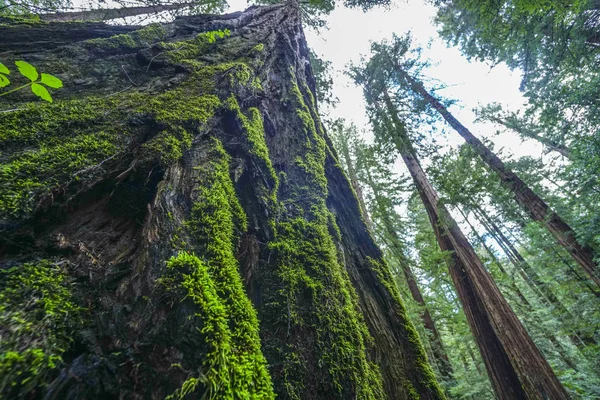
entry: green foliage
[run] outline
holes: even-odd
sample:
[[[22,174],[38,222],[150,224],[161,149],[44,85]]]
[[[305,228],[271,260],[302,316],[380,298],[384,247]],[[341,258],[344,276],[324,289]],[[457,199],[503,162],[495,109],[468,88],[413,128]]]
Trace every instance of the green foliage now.
[[[22,264],[5,270],[0,270],[0,352],[0,398],[14,398],[35,393],[38,389],[47,385],[57,373],[57,369],[62,362],[62,356],[69,348],[73,341],[74,331],[82,325],[81,315],[82,309],[73,302],[72,287],[68,279],[63,263],[57,263],[47,260],[42,260],[35,263]]]
[[[567,390],[576,398],[592,398],[596,395],[598,377],[590,363],[597,359],[597,349],[593,339],[598,333],[594,323],[599,317],[593,310],[598,309],[598,300],[573,272],[574,268],[567,253],[556,245],[554,239],[537,224],[528,222],[526,217],[512,202],[512,195],[507,192],[467,146],[463,146],[458,152],[452,151],[443,156],[437,157],[429,171],[435,184],[442,190],[444,202],[457,206],[468,213],[472,211],[477,218],[474,223],[481,224],[489,232],[479,236],[475,230],[476,240],[488,245],[487,264],[500,288]],[[537,160],[523,158],[516,162],[511,163],[511,167],[540,194],[548,190],[541,185],[542,177],[538,175],[544,166]],[[509,237],[525,261],[516,261],[513,253],[507,251],[506,243],[498,240],[498,234],[486,221],[481,219],[482,214],[495,224],[505,236]],[[466,385],[459,384],[454,393],[470,393]],[[561,206],[562,199],[545,194],[545,196]],[[573,333],[589,344],[583,345],[578,338],[573,340]],[[495,250],[496,246],[504,252],[498,254]]]
[[[511,68],[519,70],[523,73],[521,88],[528,101],[519,118],[504,118],[498,109],[491,117],[501,117],[510,129],[517,127],[520,133],[530,137],[532,132],[535,138],[551,148],[557,145],[569,147],[580,139],[597,133],[600,128],[600,109],[597,104],[597,89],[600,83],[599,54],[597,23],[599,9],[597,2],[580,0],[565,1],[551,0],[515,0],[491,1],[451,0],[440,3],[437,19],[440,28],[440,33],[448,42],[459,46],[467,57],[488,61],[493,64],[504,62]]]
[[[16,66],[23,77],[27,78],[31,82],[0,94],[0,96],[4,96],[27,87],[30,86],[33,94],[48,102],[52,102],[53,100],[50,94],[44,85],[55,89],[63,87],[62,81],[58,78],[50,74],[42,73],[40,79],[40,75],[35,67],[24,61],[15,61]],[[0,88],[8,86],[11,82],[6,75],[10,74],[10,70],[0,62]]]
[[[39,73],[38,75],[37,69],[30,64],[24,61],[16,61],[15,64],[18,68],[19,72],[24,76],[33,82],[34,82],[38,79]]]
[[[10,83],[10,81],[6,75],[10,74],[10,71],[4,64],[0,63],[0,88],[8,86]]]

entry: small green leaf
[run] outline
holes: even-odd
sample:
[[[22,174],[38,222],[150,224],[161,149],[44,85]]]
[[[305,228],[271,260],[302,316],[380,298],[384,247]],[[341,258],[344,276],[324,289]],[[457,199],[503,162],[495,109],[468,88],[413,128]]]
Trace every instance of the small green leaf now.
[[[4,87],[9,85],[10,83],[9,79],[4,75],[2,74],[0,74],[0,88]]]
[[[61,88],[63,85],[62,81],[58,78],[50,74],[42,73],[40,82],[52,88]]]
[[[0,63],[0,73],[5,74],[10,74],[10,71],[4,64]]]
[[[36,81],[38,78],[38,73],[36,68],[30,64],[24,61],[16,61],[15,63],[17,66],[21,74],[32,81]]]
[[[34,82],[31,86],[32,92],[38,96],[42,99],[46,101],[51,102],[53,101],[51,96],[50,94],[45,87],[39,84],[35,83]]]

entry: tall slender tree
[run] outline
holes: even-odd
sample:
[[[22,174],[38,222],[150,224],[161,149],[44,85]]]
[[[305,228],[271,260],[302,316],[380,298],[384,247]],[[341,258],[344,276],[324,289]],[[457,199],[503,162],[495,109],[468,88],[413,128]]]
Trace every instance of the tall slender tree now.
[[[409,39],[402,39],[395,37],[391,44],[381,44],[376,47],[375,52],[385,59],[385,64],[380,68],[386,68],[393,79],[395,86],[412,92],[426,103],[428,109],[437,111],[475,151],[488,166],[495,172],[506,187],[511,190],[515,199],[529,214],[532,218],[544,226],[587,273],[596,284],[600,286],[600,275],[592,249],[580,244],[573,229],[539,196],[518,176],[507,166],[480,140],[452,115],[441,101],[430,94],[425,88],[422,82],[409,72],[418,61],[407,59],[408,46],[404,43]]]
[[[389,56],[381,53],[381,48],[375,44],[372,48],[374,55],[364,66],[353,68],[351,73],[357,84],[363,85],[365,98],[371,109],[370,117],[377,137],[392,144],[401,156],[413,179],[415,185],[428,214],[441,250],[449,252],[448,266],[450,274],[485,364],[489,376],[497,396],[502,399],[568,399],[569,397],[552,370],[502,295],[470,244],[440,199],[424,173],[408,133],[407,124],[402,121],[396,105],[388,92],[388,86],[394,77],[387,68]],[[395,41],[396,46],[403,47],[406,52],[409,48],[409,41]]]

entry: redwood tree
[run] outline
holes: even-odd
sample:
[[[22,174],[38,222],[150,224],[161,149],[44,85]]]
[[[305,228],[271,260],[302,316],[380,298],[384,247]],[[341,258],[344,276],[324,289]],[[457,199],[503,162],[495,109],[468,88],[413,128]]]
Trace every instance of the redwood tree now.
[[[123,27],[81,23],[11,24],[0,26],[2,63],[10,67],[16,59],[27,61],[40,72],[54,74],[65,86],[51,93],[55,103],[39,103],[28,88],[0,97],[0,344],[0,394],[6,398],[129,398],[133,399],[192,398],[372,399],[443,398],[381,253],[369,235],[355,197],[320,122],[314,98],[314,80],[297,4],[255,7],[234,14],[177,18],[173,23],[143,27]],[[13,85],[32,85],[15,77]]]
[[[394,78],[385,68],[388,55],[379,53],[381,48],[374,44],[373,57],[362,66],[353,68],[352,72],[356,83],[363,85],[365,97],[370,109],[376,137],[395,146],[411,175],[428,215],[441,249],[448,252],[448,268],[473,334],[478,345],[494,390],[500,399],[568,399],[569,397],[552,370],[504,298],[490,275],[484,268],[481,261],[429,182],[421,166],[407,130],[409,125],[401,119],[396,105],[388,92],[388,87]],[[415,111],[403,109],[409,120]],[[397,42],[397,46],[407,46],[406,42]]]
[[[390,66],[398,76],[400,84],[405,84],[437,111],[475,151],[481,158],[498,176],[503,183],[514,195],[515,200],[528,212],[531,218],[543,225],[587,273],[596,284],[600,286],[600,275],[592,249],[582,245],[578,242],[576,234],[563,218],[559,215],[518,176],[508,167],[480,140],[476,137],[461,123],[456,119],[440,101],[429,93],[420,81],[412,76],[397,58],[392,58]]]

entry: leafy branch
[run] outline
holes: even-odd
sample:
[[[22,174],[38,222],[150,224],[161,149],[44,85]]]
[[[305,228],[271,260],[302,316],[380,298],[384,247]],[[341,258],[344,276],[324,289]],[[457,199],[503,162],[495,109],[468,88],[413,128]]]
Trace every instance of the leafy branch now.
[[[30,64],[24,61],[16,61],[15,64],[22,76],[30,80],[30,82],[2,93],[0,93],[0,97],[23,89],[30,86],[32,92],[41,99],[50,102],[54,101],[46,87],[57,89],[62,87],[63,83],[60,79],[53,75],[45,73],[40,74],[36,68]],[[0,89],[11,84],[8,76],[11,72],[4,64],[0,63]]]

